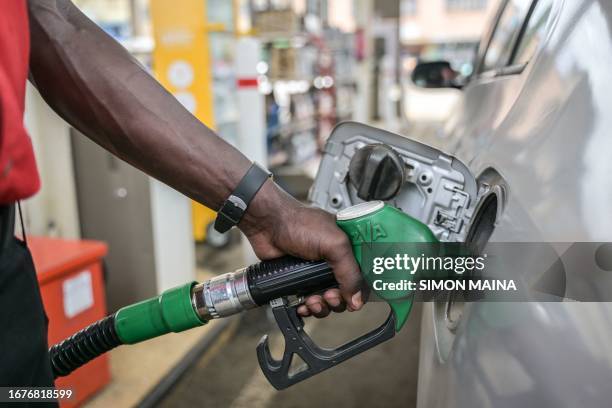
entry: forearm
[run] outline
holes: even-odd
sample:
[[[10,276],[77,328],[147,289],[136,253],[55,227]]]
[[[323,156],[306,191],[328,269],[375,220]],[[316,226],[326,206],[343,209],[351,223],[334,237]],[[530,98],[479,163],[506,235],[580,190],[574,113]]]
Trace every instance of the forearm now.
[[[31,79],[43,97],[58,114],[97,143],[131,164],[196,200],[217,210],[250,166],[248,159],[196,119],[152,78],[129,53],[88,19],[67,0],[30,0],[31,65]]]
[[[51,107],[66,120],[97,143],[128,162],[192,198],[217,210],[237,185],[251,164],[247,158],[216,135],[188,112],[168,93],[119,45],[104,33],[67,0],[29,0],[31,44],[30,65],[31,80]],[[308,259],[326,259],[334,270],[340,288],[325,292],[325,296],[332,310],[341,311],[345,308],[339,296],[353,309],[361,308],[359,268],[354,258],[348,237],[336,226],[333,216],[323,211],[304,207],[270,181],[266,181],[252,201],[239,225],[260,258],[267,259],[289,254]],[[320,296],[313,296],[301,310],[301,314],[322,317],[330,313],[326,301]]]

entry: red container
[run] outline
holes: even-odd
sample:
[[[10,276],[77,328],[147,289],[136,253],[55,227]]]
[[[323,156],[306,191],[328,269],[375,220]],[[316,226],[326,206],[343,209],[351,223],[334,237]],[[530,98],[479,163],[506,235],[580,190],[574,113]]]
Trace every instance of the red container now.
[[[45,308],[49,320],[48,345],[55,344],[106,315],[106,304],[101,261],[107,252],[107,245],[99,241],[69,240],[41,237],[28,237],[28,245],[32,253]],[[57,388],[68,388],[73,390],[74,397],[60,402],[61,407],[76,407],[103,387],[110,381],[110,374],[108,356],[101,356],[73,372],[69,376],[58,378],[55,383]]]

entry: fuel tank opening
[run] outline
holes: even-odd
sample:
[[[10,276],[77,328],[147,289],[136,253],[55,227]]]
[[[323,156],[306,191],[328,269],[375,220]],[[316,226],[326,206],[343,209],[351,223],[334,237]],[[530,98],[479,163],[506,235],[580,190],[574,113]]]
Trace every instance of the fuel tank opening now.
[[[471,225],[466,239],[466,243],[471,246],[475,253],[478,254],[482,253],[492,234],[496,224],[498,209],[498,195],[492,192],[487,196],[483,200],[479,206],[475,211],[474,220]]]
[[[465,312],[466,301],[470,296],[466,293],[455,291],[448,291],[443,295],[441,300],[433,303],[434,316],[434,330],[438,355],[441,361],[445,362],[449,356],[455,340],[457,330]],[[489,191],[480,201],[474,212],[473,220],[469,228],[465,242],[471,247],[473,255],[482,254],[495,228],[500,201],[503,191],[497,184],[492,187],[488,184]]]

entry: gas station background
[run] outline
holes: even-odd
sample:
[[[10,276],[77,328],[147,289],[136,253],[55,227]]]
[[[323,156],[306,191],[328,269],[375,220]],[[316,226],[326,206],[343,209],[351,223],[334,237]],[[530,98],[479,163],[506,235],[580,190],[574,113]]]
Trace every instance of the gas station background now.
[[[457,97],[456,89],[419,90],[410,83],[410,72],[419,60],[448,60],[459,73],[470,75],[475,47],[498,2],[493,0],[397,0],[378,2],[371,0],[230,0],[77,0],[80,9],[130,51],[190,112],[253,160],[270,168],[279,184],[295,197],[305,201],[327,136],[336,124],[347,119],[367,123],[400,133],[416,129],[426,143],[437,145],[436,130],[448,115]],[[66,274],[58,274],[52,302],[67,326],[51,332],[67,334],[74,331],[90,308],[104,314],[187,281],[200,280],[255,261],[255,256],[236,230],[223,236],[210,230],[215,213],[122,162],[84,138],[48,108],[36,90],[28,84],[25,123],[33,141],[43,186],[40,193],[23,204],[28,234],[54,240],[96,240],[107,249],[81,263],[70,264],[73,255],[54,261],[68,265]],[[93,371],[101,386],[88,406],[131,406],[143,401],[180,365],[186,355],[196,349],[203,353],[210,346],[203,338],[231,335],[240,321],[212,322],[201,330],[167,336],[132,348],[128,354],[120,348],[110,353],[110,363]],[[44,258],[34,253],[39,266]],[[77,314],[66,313],[76,306]],[[83,279],[83,270],[91,274]]]

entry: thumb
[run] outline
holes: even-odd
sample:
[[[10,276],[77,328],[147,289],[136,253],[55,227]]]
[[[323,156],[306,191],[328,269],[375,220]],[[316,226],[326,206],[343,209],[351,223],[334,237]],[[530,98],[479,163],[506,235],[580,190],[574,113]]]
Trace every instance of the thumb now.
[[[332,268],[336,279],[338,282],[341,295],[351,310],[359,310],[363,305],[363,300],[361,290],[362,279],[359,266],[356,261],[349,241],[345,234],[339,230],[342,238],[338,238],[338,243],[334,245],[326,246],[323,256]]]

